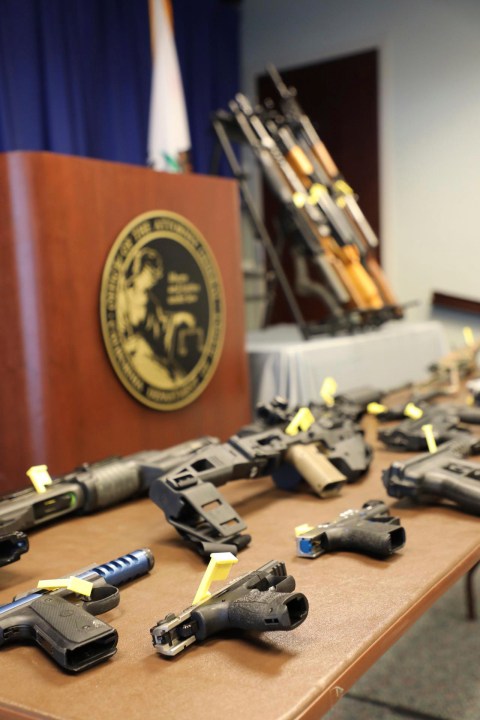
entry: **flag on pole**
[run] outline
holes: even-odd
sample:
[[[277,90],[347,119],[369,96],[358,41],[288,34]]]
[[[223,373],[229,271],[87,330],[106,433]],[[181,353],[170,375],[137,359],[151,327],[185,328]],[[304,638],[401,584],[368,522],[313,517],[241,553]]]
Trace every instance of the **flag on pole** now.
[[[182,161],[187,157],[191,144],[181,76],[175,44],[170,0],[151,0],[151,13],[153,56],[153,65],[148,137],[148,163],[155,170],[171,172],[182,172]]]

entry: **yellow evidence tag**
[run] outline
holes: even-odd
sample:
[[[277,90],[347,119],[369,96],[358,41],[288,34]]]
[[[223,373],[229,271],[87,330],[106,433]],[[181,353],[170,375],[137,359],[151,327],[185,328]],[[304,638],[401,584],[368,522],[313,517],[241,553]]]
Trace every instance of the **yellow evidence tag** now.
[[[285,430],[285,433],[291,436],[297,435],[299,431],[307,431],[315,421],[315,419],[311,411],[308,407],[301,407],[298,411]]]
[[[370,414],[374,415],[378,415],[388,411],[388,407],[377,402],[370,402],[367,406],[367,412]]]
[[[222,553],[211,553],[209,563],[198,588],[192,603],[194,605],[198,604],[208,599],[212,595],[209,591],[210,585],[217,580],[223,580],[227,578],[233,565],[237,563],[238,559],[230,552]]]
[[[473,347],[475,344],[472,328],[468,326],[467,326],[463,328],[463,337],[464,335],[465,344],[469,347]]]
[[[307,523],[295,527],[295,536],[298,537],[314,529],[313,526],[312,526]]]
[[[433,432],[433,428],[431,424],[427,424],[422,426],[422,431],[424,432],[427,443],[427,446],[430,453],[435,453],[437,450],[437,446],[435,438]]]
[[[46,493],[46,486],[52,484],[52,480],[50,476],[46,465],[36,465],[38,466],[33,466],[26,471],[26,475],[28,476],[34,487],[37,493]]]
[[[423,415],[423,411],[413,403],[411,402],[405,406],[404,411],[404,415],[412,419],[420,419]]]
[[[90,597],[94,585],[90,582],[72,575],[70,578],[57,579],[39,580],[37,586],[38,589],[54,590],[62,588],[65,588],[75,593],[86,597]]]
[[[335,403],[334,397],[337,389],[337,384],[333,377],[327,377],[323,382],[320,391],[320,395],[325,404],[329,407],[333,407]]]

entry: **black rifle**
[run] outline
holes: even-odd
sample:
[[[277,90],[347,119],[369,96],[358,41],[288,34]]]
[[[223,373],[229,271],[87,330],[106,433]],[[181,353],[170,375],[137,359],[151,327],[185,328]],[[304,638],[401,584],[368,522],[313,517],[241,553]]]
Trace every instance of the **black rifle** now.
[[[366,388],[360,389],[351,393],[338,396],[332,407],[319,403],[310,403],[308,407],[315,419],[318,433],[323,427],[323,433],[318,435],[317,448],[321,449],[331,464],[344,475],[346,483],[354,482],[364,475],[370,466],[372,455],[372,448],[365,440],[363,431],[354,419],[363,413],[361,401],[371,397],[373,391]],[[276,427],[284,430],[300,408],[291,409],[286,399],[277,397],[269,403],[256,405],[257,421],[251,425],[240,429],[239,435],[244,436],[260,432],[269,427]],[[272,471],[272,476],[277,486],[283,489],[294,489],[302,479],[302,468],[298,457],[293,457],[294,453],[306,455],[303,450],[290,449],[284,459],[292,461],[282,463]],[[315,478],[318,471],[313,467],[312,473],[306,472],[305,477],[322,497],[324,489],[309,478]]]
[[[333,406],[329,406],[325,403],[312,402],[307,405],[315,417],[329,417],[334,422],[343,423],[346,419],[358,422],[366,412],[369,404],[375,402],[379,403],[383,397],[391,391],[384,391],[372,386],[360,386],[335,395]],[[285,426],[292,418],[298,407],[293,410],[286,399],[281,396],[277,396],[269,403],[259,403],[256,408],[256,416],[270,425],[285,423]]]
[[[480,422],[480,409],[476,408],[442,405],[422,407],[422,416],[418,419],[407,418],[392,428],[386,428],[378,432],[379,439],[390,449],[410,451],[420,451],[428,449],[427,439],[423,430],[424,425],[431,425],[433,437],[437,445],[456,438],[472,438],[469,428],[461,424],[461,420],[475,424]],[[470,445],[472,454],[480,453],[480,438],[472,439]]]
[[[401,525],[399,518],[391,516],[387,506],[382,501],[370,500],[364,504],[360,510],[349,509],[341,513],[338,518],[331,522],[300,530],[297,535],[297,553],[299,557],[315,558],[325,553],[340,550],[353,551],[382,558],[390,556],[404,546],[406,538],[405,530]]]
[[[28,543],[18,537],[19,545],[6,539],[16,532],[28,530],[72,514],[88,514],[117,504],[125,500],[147,495],[149,486],[147,477],[143,475],[141,468],[146,463],[157,468],[157,473],[161,475],[179,464],[183,458],[210,444],[218,442],[216,438],[205,437],[185,442],[164,450],[145,451],[122,457],[116,457],[90,464],[85,464],[68,474],[54,478],[44,493],[39,493],[32,487],[4,496],[0,500],[0,540],[5,537],[4,552],[0,552],[0,566],[19,559],[20,554],[28,549]]]
[[[314,421],[309,429],[292,436],[285,433],[283,426],[264,427],[246,426],[225,443],[204,448],[174,470],[159,477],[156,468],[145,465],[142,470],[149,477],[150,497],[163,511],[168,522],[173,525],[184,540],[202,556],[208,558],[211,552],[229,551],[235,554],[250,542],[251,537],[243,533],[247,526],[216,488],[234,479],[253,478],[271,475],[279,485],[297,485],[301,478],[305,479],[322,498],[338,494],[347,479],[344,472],[348,470],[354,479],[360,470],[366,471],[371,461],[371,450],[356,425],[352,425],[350,438],[346,429],[332,429],[328,422],[324,423],[321,418]]]
[[[93,584],[91,599],[83,599],[78,605],[65,599],[74,597],[72,592],[63,588],[54,591],[32,590],[15,597],[12,603],[0,607],[0,647],[9,643],[22,642],[33,642],[43,649],[62,669],[72,672],[79,672],[91,667],[115,654],[118,638],[117,632],[110,626],[92,615],[105,612],[117,606],[120,598],[117,586],[147,573],[154,566],[154,557],[149,549],[137,550],[99,566],[91,566],[72,574]]]
[[[230,629],[253,630],[263,632],[292,630],[300,625],[307,617],[309,608],[307,598],[301,593],[295,591],[295,579],[287,573],[284,562],[270,561],[258,569],[235,580],[203,602],[192,606],[177,615],[170,613],[150,630],[154,647],[162,656],[173,657],[195,642],[200,642],[212,635]]]
[[[398,460],[382,472],[382,479],[388,495],[398,498],[408,498],[421,503],[436,503],[445,500],[471,514],[480,515],[480,464],[463,458],[470,452],[470,441],[453,440],[442,445],[435,453],[423,454],[402,462]]]

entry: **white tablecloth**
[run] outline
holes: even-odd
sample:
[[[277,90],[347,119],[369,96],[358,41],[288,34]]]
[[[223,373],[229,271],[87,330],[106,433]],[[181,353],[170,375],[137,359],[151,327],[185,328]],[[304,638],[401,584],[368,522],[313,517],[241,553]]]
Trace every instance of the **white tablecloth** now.
[[[346,336],[326,337],[315,337],[304,341],[296,325],[276,325],[260,330],[252,331],[247,334],[247,347],[250,369],[252,408],[258,402],[270,401],[275,395],[283,395],[293,404],[302,404],[318,400],[320,388],[325,377],[334,377],[341,392],[363,385],[372,385],[383,390],[387,390],[411,381],[421,380],[427,376],[429,365],[447,353],[449,349],[446,334],[441,323],[434,321],[411,323],[402,320],[388,323],[375,330]]]

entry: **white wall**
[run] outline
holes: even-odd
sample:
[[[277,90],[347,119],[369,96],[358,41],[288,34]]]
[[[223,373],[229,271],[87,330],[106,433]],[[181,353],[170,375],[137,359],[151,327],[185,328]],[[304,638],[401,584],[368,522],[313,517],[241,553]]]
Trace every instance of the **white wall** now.
[[[407,314],[411,320],[430,317],[430,297],[433,290],[480,300],[479,268],[480,262],[480,0],[243,0],[243,90],[254,98],[256,76],[263,73],[268,62],[272,62],[281,70],[372,48],[378,49],[380,63],[379,94],[381,235],[383,264],[392,285],[402,302],[417,299],[421,305]],[[442,318],[451,328],[452,339],[462,342],[457,326],[469,319],[450,314]]]

